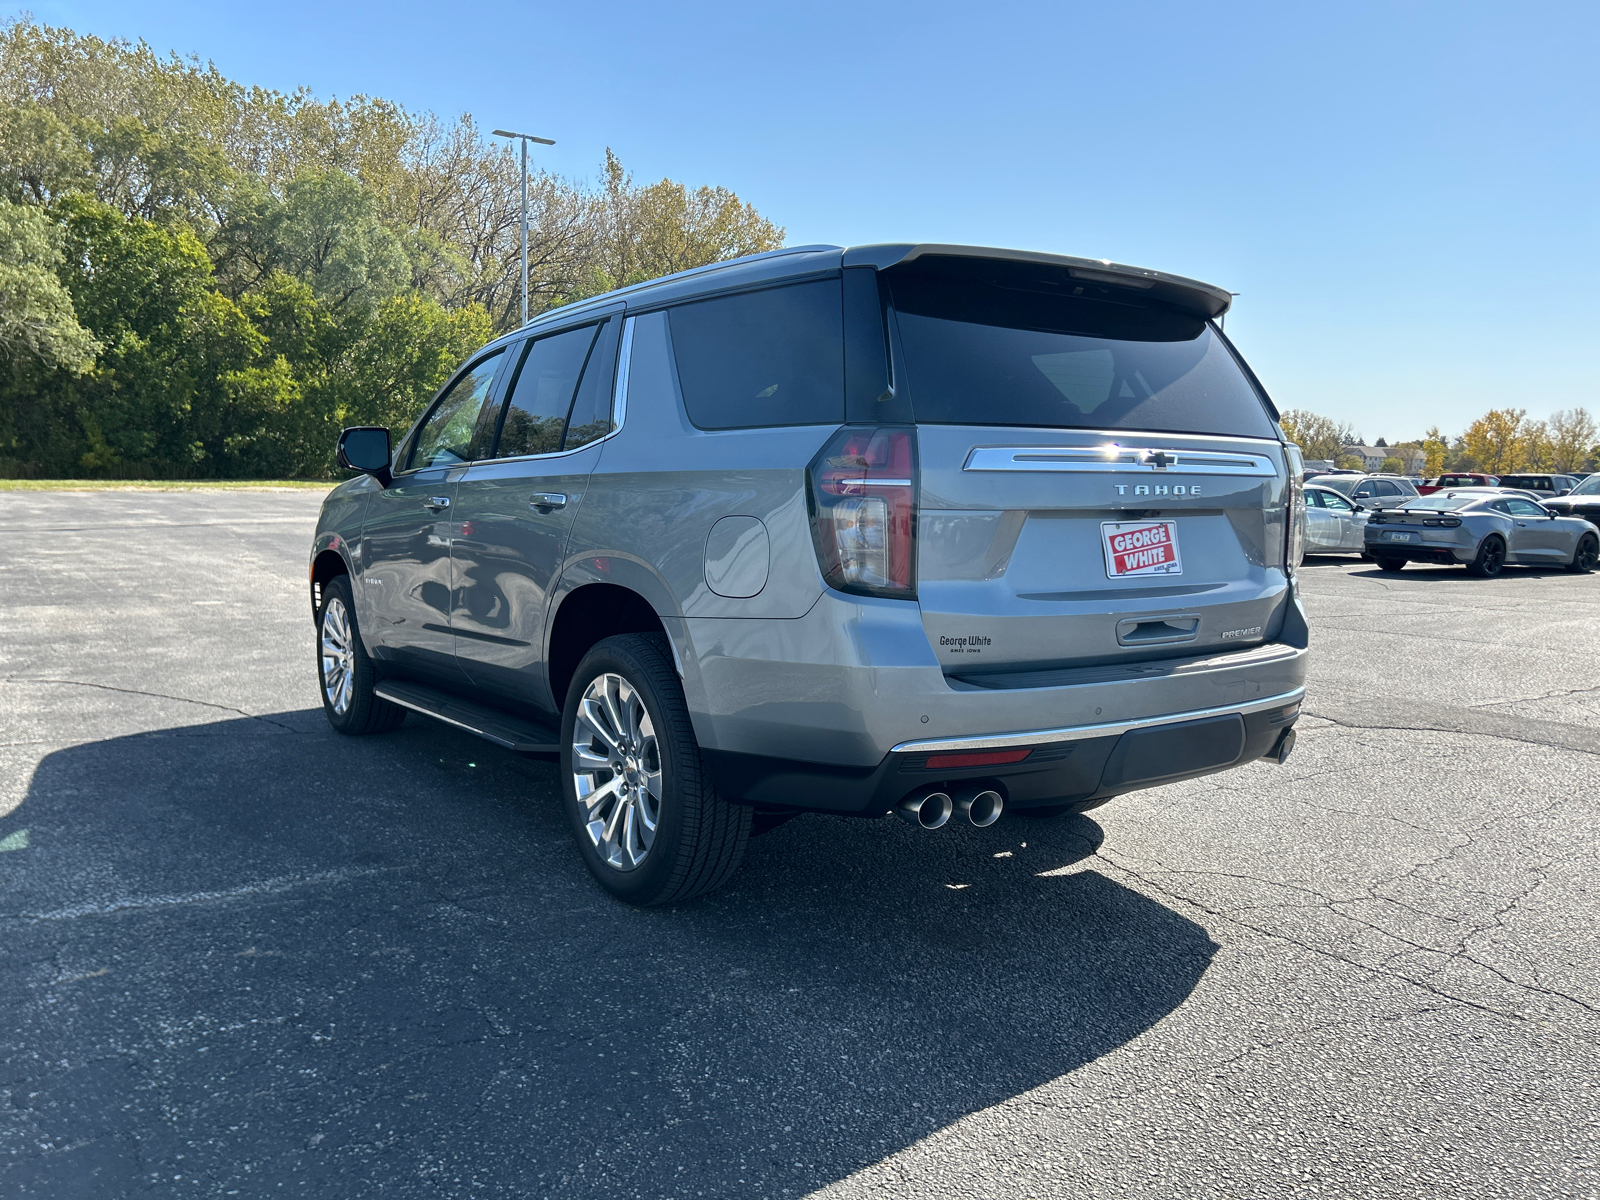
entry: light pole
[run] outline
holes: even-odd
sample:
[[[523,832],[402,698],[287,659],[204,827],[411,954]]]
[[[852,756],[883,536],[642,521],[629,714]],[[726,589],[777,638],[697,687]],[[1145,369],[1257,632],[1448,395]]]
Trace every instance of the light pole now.
[[[498,129],[491,132],[496,136],[520,139],[521,145],[521,319],[524,326],[528,320],[528,250],[527,187],[528,173],[527,158],[529,141],[545,145],[555,145],[553,140],[533,135]]]

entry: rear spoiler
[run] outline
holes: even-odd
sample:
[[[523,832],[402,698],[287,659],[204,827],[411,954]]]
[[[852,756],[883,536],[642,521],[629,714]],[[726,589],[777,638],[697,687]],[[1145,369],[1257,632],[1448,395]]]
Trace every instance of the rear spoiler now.
[[[1115,263],[1040,252],[941,244],[883,244],[849,248],[844,252],[843,267],[868,266],[883,270],[927,256],[958,257],[1040,264],[1063,268],[1074,278],[1138,289],[1170,305],[1209,319],[1220,316],[1230,308],[1232,297],[1228,291],[1206,283],[1158,271]]]

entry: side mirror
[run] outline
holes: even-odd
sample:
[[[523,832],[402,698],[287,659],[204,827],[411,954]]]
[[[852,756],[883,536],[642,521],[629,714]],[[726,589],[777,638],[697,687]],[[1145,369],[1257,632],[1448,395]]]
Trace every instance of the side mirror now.
[[[1358,502],[1353,505],[1354,512],[1362,512],[1366,511],[1366,507]]]
[[[342,430],[336,448],[336,462],[341,468],[365,473],[375,478],[381,487],[387,487],[391,481],[390,463],[391,459],[390,436],[387,427],[352,427]]]

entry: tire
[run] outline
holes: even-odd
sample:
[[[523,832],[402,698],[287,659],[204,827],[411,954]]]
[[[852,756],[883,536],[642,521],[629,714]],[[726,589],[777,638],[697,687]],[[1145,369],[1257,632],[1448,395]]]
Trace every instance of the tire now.
[[[1484,539],[1475,558],[1466,568],[1468,574],[1482,578],[1491,578],[1499,575],[1504,567],[1506,550],[1504,541],[1497,535],[1491,534]]]
[[[1569,572],[1579,574],[1592,572],[1600,561],[1600,540],[1593,534],[1585,534],[1580,539],[1572,560],[1566,568]]]
[[[375,696],[373,690],[378,680],[374,666],[365,650],[359,633],[348,576],[337,576],[324,585],[317,626],[319,688],[326,716],[336,732],[349,735],[364,735],[392,731],[403,723],[407,710]]]
[[[616,898],[637,907],[681,902],[723,886],[736,872],[752,829],[752,808],[729,803],[719,796],[705,771],[682,690],[665,637],[657,634],[624,634],[601,640],[582,660],[568,689],[561,727],[561,760],[564,801],[575,841],[591,875]],[[579,796],[603,794],[596,803]]]
[[[1403,570],[1407,564],[1407,559],[1388,556],[1374,556],[1374,560],[1381,571],[1396,572]]]

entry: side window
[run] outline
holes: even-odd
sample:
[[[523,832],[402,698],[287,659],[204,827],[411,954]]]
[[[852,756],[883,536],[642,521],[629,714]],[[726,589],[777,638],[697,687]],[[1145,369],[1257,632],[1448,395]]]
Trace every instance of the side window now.
[[[1384,480],[1377,480],[1372,482],[1378,496],[1384,498],[1393,498],[1403,494],[1399,488],[1392,482]]]
[[[455,381],[430,412],[414,440],[405,469],[452,465],[471,461],[474,456],[474,436],[487,403],[503,351],[497,350],[474,364]]]
[[[623,320],[619,315],[603,324],[590,352],[568,422],[564,449],[574,449],[609,435],[615,429],[612,404],[618,349]]]
[[[1308,507],[1327,507],[1323,493],[1314,489],[1307,489],[1304,493],[1304,498],[1305,502]]]
[[[1355,499],[1363,499],[1370,498],[1374,494],[1373,485],[1369,483],[1361,485],[1353,494]]]
[[[1496,500],[1489,503],[1487,507],[1503,515],[1508,515],[1511,511],[1507,500]]]
[[[682,395],[691,422],[704,430],[842,423],[844,414],[842,285],[838,278],[773,288],[682,305],[668,311]]]
[[[1333,495],[1326,495],[1323,497],[1326,507],[1332,510],[1349,513],[1353,511],[1353,506],[1347,501],[1340,497]]]
[[[551,453],[561,450],[578,378],[595,337],[596,326],[590,325],[537,339],[529,345],[510,387],[495,457],[502,458]]]
[[[1517,516],[1546,516],[1546,510],[1541,506],[1531,501],[1517,497],[1508,497],[1506,503],[1512,515]]]

